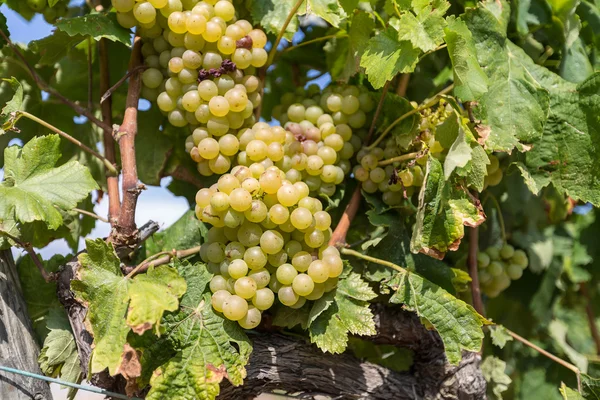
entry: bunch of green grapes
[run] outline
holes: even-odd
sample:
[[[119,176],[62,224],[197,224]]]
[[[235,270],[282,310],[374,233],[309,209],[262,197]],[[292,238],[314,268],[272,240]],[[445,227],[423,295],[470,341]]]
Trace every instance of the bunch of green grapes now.
[[[511,285],[511,280],[516,280],[521,278],[524,269],[527,268],[529,261],[526,253],[522,250],[515,250],[513,246],[506,244],[501,247],[492,246],[477,254],[477,261],[479,269],[479,278],[481,286],[483,292],[490,297],[495,297]]]
[[[55,22],[58,18],[65,17],[68,13],[68,1],[66,0],[58,2],[52,6],[50,6],[47,0],[27,0],[26,3],[30,10],[38,13],[42,13],[45,21],[51,24]]]
[[[487,175],[484,182],[486,188],[490,186],[494,186],[498,185],[501,181],[503,177],[503,172],[499,164],[499,159],[493,154],[489,156],[490,164],[487,165]]]
[[[318,199],[310,197],[308,185],[302,182],[293,183],[285,179],[285,173],[275,166],[269,167],[260,174],[248,167],[239,165],[233,168],[230,174],[222,175],[216,184],[207,189],[201,189],[196,196],[196,213],[199,219],[213,226],[208,233],[206,242],[201,247],[200,255],[214,275],[210,283],[210,289],[213,293],[212,304],[215,310],[224,314],[226,318],[236,321],[245,329],[252,329],[261,322],[261,312],[271,307],[275,300],[275,293],[281,304],[294,308],[302,307],[307,300],[316,300],[335,287],[343,266],[338,250],[327,245],[331,232],[331,216],[322,209],[322,204]]]

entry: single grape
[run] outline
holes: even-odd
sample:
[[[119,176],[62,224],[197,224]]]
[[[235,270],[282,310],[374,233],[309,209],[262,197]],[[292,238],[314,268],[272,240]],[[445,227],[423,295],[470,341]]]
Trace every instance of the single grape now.
[[[267,258],[265,254],[261,249],[261,247],[256,246],[254,247],[249,247],[246,251],[244,255],[244,260],[247,264],[250,269],[256,269],[263,268],[267,263]]]
[[[305,296],[310,294],[314,288],[314,282],[312,278],[307,274],[301,273],[296,276],[293,281],[292,286],[294,292],[301,296]]]
[[[252,303],[257,309],[262,310],[266,310],[270,308],[273,304],[275,299],[274,294],[272,290],[268,288],[257,289],[255,296],[252,299]]]
[[[283,304],[287,306],[291,306],[295,304],[299,299],[298,294],[293,290],[292,286],[284,286],[278,285],[279,287],[277,292],[279,301]]]
[[[230,320],[236,321],[240,320],[245,317],[248,311],[248,304],[246,300],[239,296],[235,295],[232,295],[226,299],[225,299],[222,305],[223,314]]]
[[[226,300],[232,295],[229,291],[225,290],[219,290],[215,292],[214,293],[211,298],[211,303],[214,309],[219,312],[223,312],[223,305]]]
[[[248,267],[245,261],[241,259],[236,259],[232,261],[231,262],[228,267],[228,272],[231,277],[235,279],[238,279],[244,277],[248,272]]]
[[[248,277],[243,277],[238,279],[237,279],[234,286],[235,294],[245,299],[251,299],[255,295],[257,288],[256,282],[252,278]]]

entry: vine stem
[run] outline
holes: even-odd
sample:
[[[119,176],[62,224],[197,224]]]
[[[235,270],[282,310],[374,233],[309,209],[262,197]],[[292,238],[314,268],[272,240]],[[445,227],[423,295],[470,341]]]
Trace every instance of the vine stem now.
[[[126,108],[123,121],[117,133],[117,141],[119,145],[121,155],[123,176],[122,185],[123,198],[117,224],[115,226],[115,230],[118,235],[117,240],[118,244],[126,244],[136,232],[135,215],[137,200],[140,193],[144,186],[138,184],[138,180],[135,150],[135,139],[137,134],[138,126],[137,116],[138,112],[138,106],[141,88],[141,77],[140,70],[136,68],[142,63],[141,47],[142,43],[141,37],[136,35],[134,39],[134,43],[129,65],[129,70],[133,72],[130,78],[126,103]],[[115,239],[114,238],[111,232],[111,240]]]
[[[101,216],[83,209],[76,208],[72,208],[72,210],[79,213],[96,219],[106,223],[109,223],[109,220]]]
[[[410,79],[411,74],[407,73],[403,74],[401,74],[396,91],[396,94],[400,96],[405,97]]]
[[[101,103],[102,120],[112,129],[103,129],[103,141],[105,156],[111,163],[116,164],[116,155],[115,142],[113,138],[112,121],[112,98],[106,101]],[[120,200],[118,176],[112,176],[108,175],[106,178],[107,182],[107,189],[109,202],[108,209],[108,219],[112,226],[118,219],[121,205]],[[107,39],[102,38],[99,43],[100,73],[100,92],[102,93],[108,90],[110,83],[109,60],[109,55]]]
[[[342,254],[349,255],[359,258],[391,268],[399,272],[405,273],[408,272],[405,268],[399,266],[391,262],[377,258],[366,255],[351,249],[345,248],[341,248],[340,251]]]
[[[600,356],[600,333],[597,326],[595,316],[592,305],[592,299],[586,284],[584,281],[580,285],[580,290],[583,296],[586,301],[585,307],[589,325],[591,333],[595,343],[596,349],[596,354]]]
[[[25,111],[18,111],[14,114],[16,114],[17,118],[22,116],[31,120],[43,126],[56,133],[90,154],[101,160],[104,164],[106,168],[111,174],[118,175],[118,171],[115,166],[106,158],[96,151],[90,148],[81,142],[65,132],[57,128],[43,120]]]
[[[127,71],[127,73],[122,77],[111,87],[104,89],[106,90],[101,90],[103,94],[100,100],[101,105],[102,104],[107,101],[118,88],[123,85],[130,76],[134,73],[139,71],[148,69],[148,67],[144,65],[139,65],[135,69]]]
[[[473,305],[475,309],[480,315],[485,316],[485,311],[483,302],[481,292],[478,274],[478,268],[477,255],[479,248],[479,236],[478,227],[473,227],[470,231],[469,239],[468,260],[468,264],[469,274],[471,278],[471,289],[473,300]]]
[[[372,149],[378,145],[396,125],[405,119],[423,110],[431,107],[438,103],[441,97],[449,92],[454,89],[454,84],[447,87],[438,93],[430,99],[424,101],[422,105],[404,114],[391,123],[381,135],[371,145],[367,147],[368,151]]]
[[[47,283],[55,280],[54,275],[46,270],[43,263],[35,251],[33,247],[30,243],[26,243],[14,236],[5,231],[0,230],[0,234],[4,235],[13,241],[27,252],[32,259],[33,262],[43,278]]]
[[[94,116],[93,113],[81,106],[77,103],[70,100],[51,87],[41,78],[19,50],[1,28],[0,31],[0,35],[8,44],[18,57],[24,64],[39,88],[44,91],[55,97],[63,103],[73,109],[78,114],[86,117],[90,121],[102,129],[112,129],[112,127],[101,121]]]
[[[353,193],[352,197],[331,236],[329,243],[330,246],[335,246],[339,247],[345,245],[346,241],[346,237],[351,223],[357,213],[361,200],[362,195],[361,192],[361,185],[358,185]]]
[[[283,49],[279,55],[296,49],[305,46],[334,38],[344,38],[349,36],[346,34],[342,35],[330,34],[332,35],[327,35],[303,42],[300,43],[296,45],[287,47],[288,48]]]
[[[155,254],[149,257],[137,266],[126,275],[126,278],[131,278],[137,274],[145,271],[152,267],[155,267],[169,263],[173,258],[182,258],[190,256],[196,254],[200,251],[201,246],[197,246],[192,248],[184,250],[178,250],[166,251]]]
[[[379,100],[378,105],[371,124],[367,137],[365,139],[365,143],[369,143],[370,140],[374,132],[376,124],[382,110],[383,104],[392,80],[388,80],[385,84],[383,88],[382,93]]]
[[[285,33],[286,30],[291,21],[304,1],[305,0],[298,0],[289,13],[273,45],[268,58],[267,62],[265,66],[265,70],[271,65],[276,55],[278,46]]]
[[[500,223],[502,239],[504,244],[507,243],[505,225],[500,205],[498,201],[494,195],[488,192],[486,192],[486,197],[482,206],[483,207],[485,203],[488,199],[492,201],[497,211],[498,219],[499,225]]]
[[[574,365],[554,355],[543,349],[519,335],[504,327],[509,335],[518,341],[524,344],[557,363],[570,370],[576,374],[577,382],[578,386],[578,390],[581,394],[582,390],[581,375],[581,371]]]
[[[421,153],[422,152],[412,152],[414,153],[409,153],[389,159],[380,161],[378,164],[380,166],[384,166],[395,163],[396,162],[402,162],[418,158]]]

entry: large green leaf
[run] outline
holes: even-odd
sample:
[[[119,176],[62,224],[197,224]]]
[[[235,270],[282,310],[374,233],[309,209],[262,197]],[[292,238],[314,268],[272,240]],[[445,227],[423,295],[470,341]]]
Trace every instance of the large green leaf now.
[[[448,46],[448,52],[452,63],[454,76],[454,93],[461,101],[474,101],[480,99],[482,95],[486,93],[488,89],[488,79],[477,60],[475,47],[471,33],[464,22],[461,19],[449,18],[447,27],[445,30],[445,40]]]
[[[59,19],[55,25],[59,30],[63,31],[72,36],[81,35],[90,36],[96,40],[103,38],[120,42],[128,46],[131,44],[131,32],[123,27],[117,22],[115,13],[97,13],[71,18],[65,18]]]
[[[188,284],[188,291],[181,300],[181,309],[176,313],[171,315],[164,324],[170,342],[176,343],[177,354],[154,372],[150,383],[152,387],[146,398],[153,400],[169,398],[183,399],[184,398],[213,400],[219,393],[219,383],[226,377],[233,385],[241,385],[246,375],[245,365],[248,360],[251,349],[249,341],[237,323],[226,319],[213,311],[210,293],[204,292],[212,276],[203,266],[198,265],[182,264],[178,270]]]
[[[207,228],[195,215],[194,211],[190,210],[169,227],[163,231],[157,233],[147,240],[146,245],[146,251],[148,256],[163,251],[170,251],[174,249],[181,250],[193,247],[199,245],[202,241],[203,236],[208,232]]]
[[[426,52],[433,50],[444,41],[444,29],[446,25],[446,21],[443,17],[450,5],[446,0],[436,1],[414,11],[417,13],[405,12],[400,16],[399,20],[392,21],[394,26],[398,31],[398,38],[401,40],[407,40],[411,42],[414,47]]]
[[[273,34],[278,35],[281,31],[287,18],[297,0],[253,0],[250,7],[251,13],[254,21],[259,22],[266,31]],[[286,29],[284,37],[290,41],[296,31],[298,26],[297,18],[292,18],[292,19]]]
[[[58,134],[31,139],[23,148],[12,146],[5,149],[5,171],[4,180],[0,185],[0,220],[14,220],[21,223],[37,221],[44,221],[50,229],[56,229],[64,222],[59,209],[68,210],[73,208],[93,190],[98,188],[88,169],[77,162],[70,162],[59,167],[54,167],[60,156],[59,148],[60,140]]]
[[[312,342],[325,352],[340,353],[344,352],[348,343],[348,334],[363,335],[372,335],[376,333],[372,314],[367,301],[377,297],[372,289],[355,273],[350,273],[349,275],[341,279],[335,293],[324,295],[321,301],[317,301],[313,307],[309,321],[309,333]]]
[[[158,327],[165,311],[175,311],[178,307],[178,298],[185,292],[186,284],[172,267],[164,266],[157,270],[150,270],[148,274],[138,275],[132,279],[124,276],[121,271],[120,262],[111,244],[107,244],[101,239],[86,241],[87,253],[82,253],[79,257],[81,266],[78,272],[77,280],[71,281],[71,287],[78,299],[86,304],[88,308],[86,319],[89,323],[94,337],[94,349],[91,362],[91,373],[97,373],[108,367],[110,375],[121,373],[127,378],[135,378],[139,375],[130,375],[131,366],[140,363],[136,356],[125,357],[125,354],[134,354],[127,342],[127,337],[132,327],[135,333],[141,334],[154,326]]]
[[[431,155],[428,160],[424,183],[419,196],[419,206],[411,242],[411,251],[415,253],[420,252],[436,258],[442,259],[447,251],[452,251],[457,249],[464,235],[464,225],[474,227],[480,225],[486,219],[480,206],[476,206],[468,196],[465,189],[457,189],[452,181],[446,181],[444,178],[442,164]]]
[[[376,90],[383,87],[385,83],[393,78],[399,73],[409,73],[414,71],[421,51],[413,47],[410,41],[399,41],[397,31],[391,27],[371,38],[362,56],[360,65],[365,68],[369,81]]]
[[[446,355],[451,364],[458,364],[462,357],[461,352],[465,350],[475,352],[480,351],[484,335],[481,327],[488,322],[474,310],[472,306],[453,296],[440,287],[413,273],[406,271],[397,274],[384,284],[395,291],[389,302],[403,304],[408,309],[415,312],[418,316],[427,320],[438,332],[444,344]]]
[[[70,50],[84,40],[85,36],[78,34],[73,35],[61,30],[56,30],[53,34],[44,38],[30,42],[30,48],[41,55],[39,62],[40,64],[52,66],[62,58],[67,55]]]
[[[19,81],[16,78],[12,77],[9,79],[2,79],[8,83],[14,92],[14,94],[10,100],[6,102],[0,114],[0,135],[4,134],[6,129],[11,129],[12,127],[13,116],[12,113],[22,110],[23,107],[24,95],[23,87]]]

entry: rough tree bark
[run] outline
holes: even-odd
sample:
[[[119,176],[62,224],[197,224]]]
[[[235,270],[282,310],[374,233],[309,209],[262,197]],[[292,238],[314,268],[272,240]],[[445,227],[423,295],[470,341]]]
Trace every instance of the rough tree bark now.
[[[37,361],[39,352],[39,348],[34,336],[33,330],[23,297],[14,261],[10,250],[0,251],[0,365],[31,372],[41,374]],[[51,400],[52,396],[49,386],[46,382],[14,374],[0,372],[0,399],[21,400]]]
[[[479,368],[480,356],[475,353],[464,353],[462,362],[457,366],[448,365],[441,339],[436,332],[427,330],[416,315],[396,307],[373,305],[377,332],[375,336],[362,338],[380,344],[388,344],[411,349],[414,353],[414,364],[409,372],[399,373],[371,363],[362,361],[348,354],[336,355],[325,354],[314,346],[301,339],[293,338],[276,333],[264,333],[252,337],[254,349],[247,370],[248,374],[243,385],[236,388],[224,382],[220,399],[229,400],[250,399],[261,393],[278,389],[292,392],[303,391],[306,399],[319,395],[325,395],[341,399],[351,399],[474,400],[485,399],[486,384]],[[75,275],[79,263],[72,261],[61,269],[58,285],[58,297],[67,309],[79,351],[82,368],[86,374],[91,348],[92,337],[84,325],[85,308],[75,300],[70,289],[70,282]],[[95,375],[92,381],[95,385],[117,391],[124,390],[124,381],[104,373]]]

